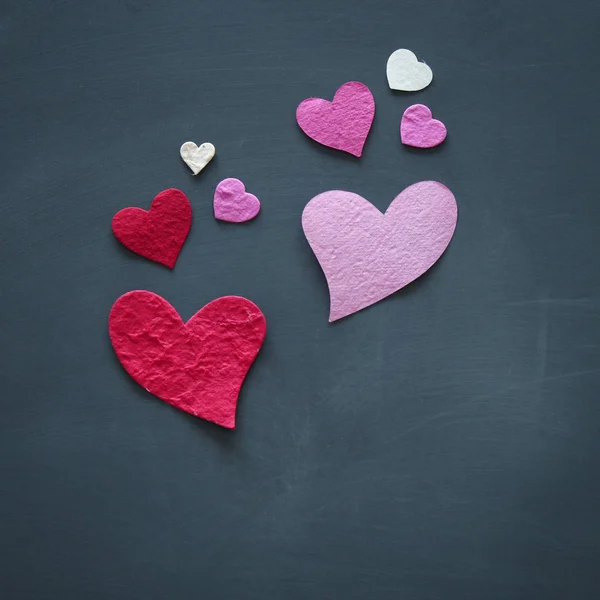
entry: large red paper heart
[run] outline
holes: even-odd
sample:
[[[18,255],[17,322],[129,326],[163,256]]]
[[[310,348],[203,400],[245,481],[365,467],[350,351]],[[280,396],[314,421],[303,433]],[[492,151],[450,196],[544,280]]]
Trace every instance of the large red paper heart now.
[[[262,346],[266,331],[265,316],[255,304],[242,297],[228,296],[217,298],[202,308],[185,324],[173,307],[160,296],[151,292],[138,290],[126,293],[115,302],[109,315],[109,335],[118,359],[131,377],[151,393],[179,409],[227,428],[234,428],[238,397],[244,378]]]
[[[188,199],[184,193],[176,189],[167,189],[158,194],[153,201],[149,211],[134,207],[124,208],[113,217],[112,225],[113,233],[122,244],[132,251],[144,257],[162,264],[170,268],[174,267],[178,256],[191,227],[192,213],[191,206]]]

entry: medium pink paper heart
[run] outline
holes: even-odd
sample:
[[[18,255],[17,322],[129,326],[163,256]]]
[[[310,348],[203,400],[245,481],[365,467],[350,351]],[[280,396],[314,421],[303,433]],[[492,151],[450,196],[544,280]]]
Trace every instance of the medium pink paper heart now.
[[[310,200],[303,211],[302,222],[305,235],[326,277],[330,294],[330,323],[363,309],[396,292],[422,275],[440,258],[452,238],[457,223],[457,206],[454,196],[447,187],[435,181],[423,181],[408,187],[395,198],[384,214],[364,198],[351,192],[335,190],[322,193]]]
[[[427,106],[420,104],[416,104],[407,108],[402,117],[400,128],[401,140],[403,144],[420,148],[429,148],[437,146],[443,142],[447,134],[447,130],[444,124],[440,121],[432,118],[432,112]]]
[[[344,83],[337,91],[332,102],[318,98],[309,98],[300,103],[296,112],[296,119],[301,129],[311,138],[319,143],[360,157],[374,118],[375,108],[374,98],[368,87],[357,81]]]
[[[220,182],[215,190],[214,199],[214,213],[216,219],[237,223],[244,222],[253,219],[258,213],[261,207],[260,202],[257,197],[252,194],[246,192],[244,184],[240,180],[233,178],[229,178]]]

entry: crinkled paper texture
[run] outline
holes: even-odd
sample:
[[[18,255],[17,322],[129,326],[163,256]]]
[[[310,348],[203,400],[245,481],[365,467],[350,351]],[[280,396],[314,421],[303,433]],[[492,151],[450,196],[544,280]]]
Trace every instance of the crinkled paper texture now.
[[[180,149],[180,156],[192,171],[194,175],[198,175],[213,158],[215,155],[216,150],[213,144],[209,142],[202,143],[199,147],[194,142],[188,141],[183,144]]]
[[[351,192],[335,190],[322,193],[310,200],[303,211],[302,222],[305,235],[326,277],[330,294],[330,322],[340,319],[375,303],[404,287],[427,271],[441,257],[452,237],[457,223],[457,206],[454,196],[448,188],[438,182],[424,181],[408,187],[395,198],[384,214],[363,197]]]
[[[432,112],[427,106],[420,104],[416,104],[407,108],[402,117],[400,129],[401,140],[403,144],[420,148],[429,148],[434,147],[440,144],[445,140],[447,133],[446,127],[441,121],[432,118]]]
[[[254,303],[242,297],[226,296],[214,300],[202,308],[185,323],[171,305],[161,297],[149,291],[138,290],[126,293],[115,302],[109,315],[109,335],[117,357],[129,375],[149,392],[179,409],[226,428],[234,428],[238,397],[243,382],[262,345],[266,332],[266,321],[264,315]]]
[[[158,194],[153,201],[149,211],[135,207],[124,208],[114,216],[112,222],[112,230],[117,239],[130,250],[148,259],[173,268],[191,227],[192,215],[191,205],[185,194],[178,189],[167,189]]]
[[[375,104],[373,96],[369,88],[360,82],[353,81],[344,84],[337,90],[332,102],[318,98],[309,98],[300,103],[296,112],[296,118],[299,126],[309,137],[323,145],[347,152],[355,156],[360,157],[374,118],[375,110]]]
[[[256,196],[245,191],[245,186],[240,180],[233,178],[229,178],[220,182],[215,190],[213,206],[215,218],[221,220],[236,223],[244,222],[252,219],[257,216],[261,207],[260,202]]]
[[[417,91],[423,89],[429,85],[433,78],[433,73],[430,67],[423,62],[419,62],[415,54],[411,51],[407,49],[398,49],[391,54],[387,61],[386,72],[390,89],[405,91]]]

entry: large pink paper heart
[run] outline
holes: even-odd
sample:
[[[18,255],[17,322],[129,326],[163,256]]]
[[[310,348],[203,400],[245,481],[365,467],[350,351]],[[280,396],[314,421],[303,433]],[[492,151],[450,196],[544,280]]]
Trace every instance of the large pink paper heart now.
[[[344,83],[337,91],[332,102],[318,98],[309,98],[300,103],[296,112],[296,120],[303,131],[312,139],[322,144],[360,157],[374,118],[375,108],[374,98],[368,87],[357,81]]]
[[[214,213],[216,219],[237,223],[245,222],[254,218],[260,210],[260,202],[256,196],[245,191],[245,186],[240,180],[233,178],[229,178],[220,182],[215,190],[214,199]]]
[[[401,140],[403,144],[420,148],[429,148],[437,146],[443,142],[447,134],[447,130],[444,124],[440,121],[432,118],[432,112],[427,106],[420,104],[416,104],[407,108],[403,115],[400,128]]]
[[[369,306],[399,290],[426,272],[441,256],[452,238],[457,223],[457,206],[454,196],[447,187],[435,181],[423,181],[408,187],[395,198],[384,214],[364,198],[351,192],[335,190],[322,193],[310,200],[303,211],[302,222],[305,235],[324,272],[330,291],[330,323]]]

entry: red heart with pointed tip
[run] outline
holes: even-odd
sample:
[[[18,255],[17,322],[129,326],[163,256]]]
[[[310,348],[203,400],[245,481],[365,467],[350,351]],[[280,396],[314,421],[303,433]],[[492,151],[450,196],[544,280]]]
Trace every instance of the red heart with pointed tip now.
[[[135,207],[124,208],[114,216],[112,222],[112,230],[117,239],[126,247],[137,254],[171,268],[173,268],[191,227],[192,213],[190,202],[184,193],[177,189],[167,189],[158,194],[154,199],[148,211]]]
[[[264,315],[254,303],[242,297],[228,296],[218,298],[203,307],[185,323],[173,307],[160,296],[148,291],[139,290],[126,293],[115,302],[109,315],[109,335],[117,357],[129,375],[149,392],[179,409],[227,428],[235,429],[235,417],[239,393],[243,382],[262,345],[266,332],[266,321]]]

